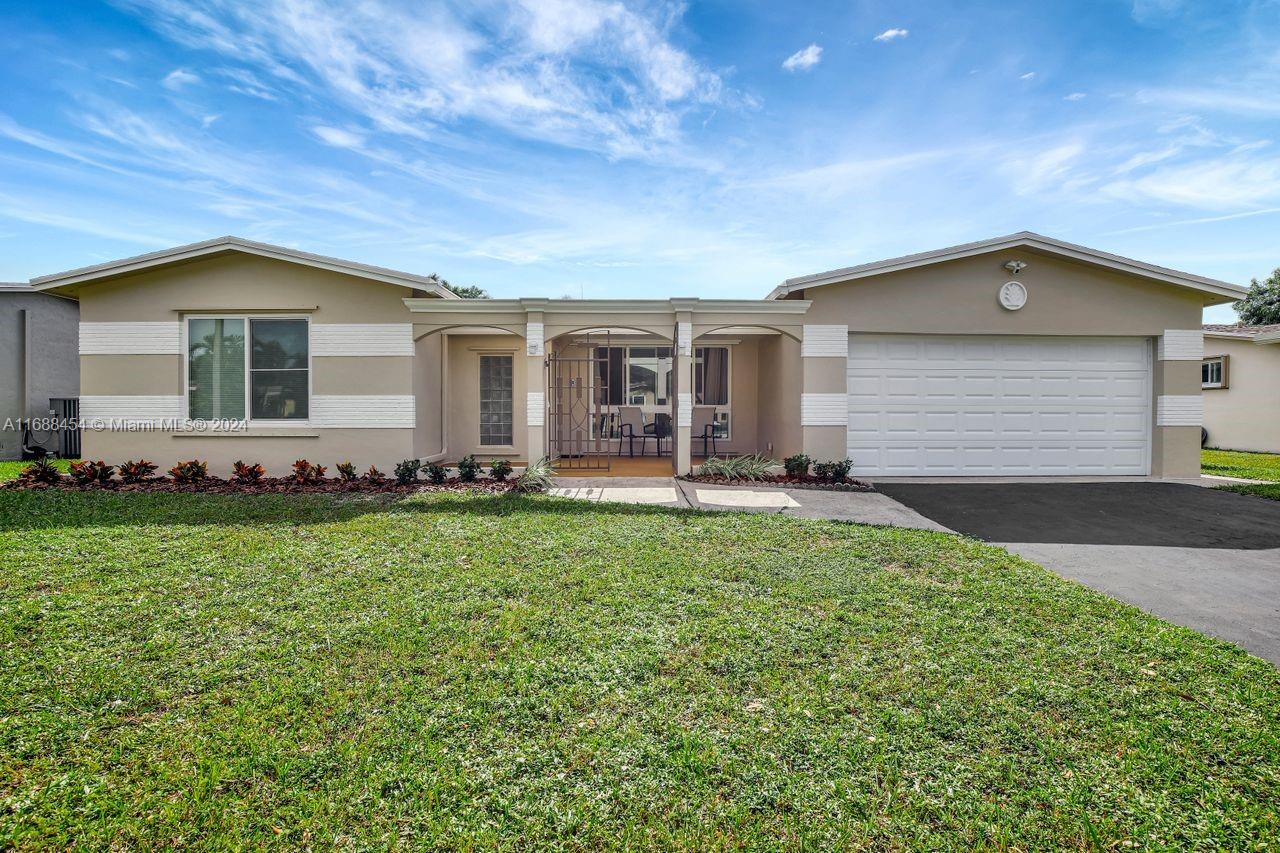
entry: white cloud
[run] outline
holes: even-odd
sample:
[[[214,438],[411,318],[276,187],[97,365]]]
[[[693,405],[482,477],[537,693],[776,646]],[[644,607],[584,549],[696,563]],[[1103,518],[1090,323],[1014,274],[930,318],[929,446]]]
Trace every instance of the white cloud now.
[[[798,70],[807,70],[817,65],[821,60],[823,48],[815,44],[811,44],[806,47],[794,53],[782,62],[781,68],[793,73]]]
[[[1037,76],[1035,71],[1031,71],[1020,75],[1019,79],[1026,81],[1032,80]]]
[[[202,128],[207,129],[222,117],[220,114],[206,114],[201,119]]]
[[[189,85],[198,83],[202,80],[198,75],[184,69],[180,68],[174,70],[164,77],[161,82],[164,87],[174,91],[178,91]]]
[[[460,11],[446,5],[401,4],[378,0],[345,6],[323,0],[268,0],[250,5],[211,0],[122,0],[140,8],[152,25],[187,47],[217,51],[258,72],[298,88],[307,98],[327,94],[358,113],[377,130],[425,139],[435,137],[458,119],[476,120],[514,135],[603,153],[612,158],[669,156],[680,140],[682,117],[701,106],[742,104],[746,99],[727,96],[719,74],[703,66],[672,40],[676,17],[661,8],[637,10],[606,0],[536,2],[532,0],[497,0]],[[267,89],[235,81],[236,90],[267,98]]]
[[[879,42],[888,42],[893,40],[908,37],[909,31],[903,28],[890,28],[876,35],[873,40]]]
[[[1086,98],[1088,94],[1081,92],[1074,92],[1064,96],[1064,100],[1072,102],[1077,102]]]
[[[1228,210],[1234,208],[1273,205],[1280,200],[1280,159],[1251,156],[1256,149],[1236,155],[1197,162],[1159,166],[1141,177],[1112,183],[1103,189],[1109,196],[1129,200],[1152,200],[1210,210]]]
[[[325,143],[335,147],[355,149],[363,146],[365,138],[362,134],[339,128],[327,126],[317,126],[312,129],[316,136],[320,138]]]

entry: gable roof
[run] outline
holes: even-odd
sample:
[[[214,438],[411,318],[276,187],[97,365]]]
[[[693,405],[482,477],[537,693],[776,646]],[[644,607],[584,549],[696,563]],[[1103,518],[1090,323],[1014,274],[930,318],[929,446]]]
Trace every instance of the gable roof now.
[[[1159,282],[1207,293],[1228,299],[1238,299],[1247,292],[1245,288],[1223,281],[1211,279],[1158,266],[1069,243],[1027,231],[1010,235],[788,279],[770,293],[768,299],[781,298],[794,291],[831,284],[1014,248],[1032,248],[1049,254],[1110,268]]]
[[[37,291],[90,283],[107,278],[208,256],[237,252],[299,264],[426,291],[445,299],[459,297],[436,281],[428,277],[316,254],[232,236],[226,236],[30,279],[30,286]]]

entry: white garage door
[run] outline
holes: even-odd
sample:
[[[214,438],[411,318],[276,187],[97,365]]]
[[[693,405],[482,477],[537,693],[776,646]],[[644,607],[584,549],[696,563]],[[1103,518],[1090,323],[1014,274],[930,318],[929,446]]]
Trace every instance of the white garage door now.
[[[871,335],[850,335],[848,369],[848,450],[856,474],[890,476],[934,475],[941,476],[1144,475],[1149,469],[1151,354],[1148,338],[1101,338]]]

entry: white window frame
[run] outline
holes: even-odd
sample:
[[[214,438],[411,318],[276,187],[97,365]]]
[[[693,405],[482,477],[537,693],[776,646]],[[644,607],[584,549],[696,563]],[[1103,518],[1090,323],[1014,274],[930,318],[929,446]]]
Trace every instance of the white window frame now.
[[[514,452],[516,445],[517,420],[516,415],[516,373],[517,369],[516,358],[516,350],[481,350],[476,353],[477,383],[477,395],[476,450],[488,453]],[[512,440],[510,444],[482,444],[481,432],[483,425],[481,421],[482,416],[480,395],[482,391],[480,384],[483,378],[483,373],[481,369],[481,361],[482,357],[501,357],[510,358],[512,365],[512,393],[511,430]]]
[[[1213,357],[1207,357],[1202,360],[1202,389],[1210,390],[1215,389],[1221,389],[1226,387],[1226,370],[1227,368],[1225,356],[1215,356]],[[1218,369],[1218,378],[1217,382],[1205,381],[1203,377],[1204,366],[1216,364]]]
[[[182,315],[181,330],[181,356],[183,363],[183,420],[191,421],[189,400],[190,382],[189,321],[194,320],[243,320],[245,324],[245,345],[244,364],[245,378],[244,423],[252,425],[293,427],[304,428],[312,425],[312,414],[314,410],[314,363],[310,316],[291,314],[195,313]],[[252,337],[251,320],[300,320],[305,322],[307,331],[308,417],[304,419],[252,418],[251,411],[252,379],[251,371]]]

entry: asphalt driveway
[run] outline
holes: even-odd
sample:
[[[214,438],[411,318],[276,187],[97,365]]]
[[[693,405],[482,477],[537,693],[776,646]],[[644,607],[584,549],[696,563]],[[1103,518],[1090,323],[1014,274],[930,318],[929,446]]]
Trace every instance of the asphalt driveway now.
[[[1280,502],[1180,483],[970,484],[881,483],[876,489],[949,529],[1002,545],[1060,574],[1170,620],[1239,645],[1280,665]]]

